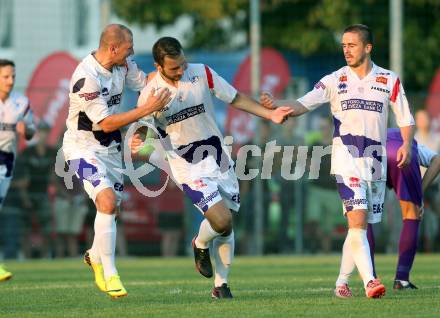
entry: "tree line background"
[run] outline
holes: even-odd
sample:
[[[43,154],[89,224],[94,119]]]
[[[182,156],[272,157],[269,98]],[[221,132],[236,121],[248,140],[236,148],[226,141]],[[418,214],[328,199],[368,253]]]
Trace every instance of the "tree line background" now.
[[[374,32],[375,42],[373,58],[376,63],[385,67],[389,67],[389,0],[261,0],[261,32],[262,46],[269,46],[284,51],[294,51],[304,56],[310,56],[316,54],[337,54],[340,50],[340,36],[345,27],[354,23],[368,24]],[[182,15],[190,16],[193,20],[193,28],[185,34],[186,49],[230,50],[242,48],[249,45],[249,40],[238,44],[230,40],[235,33],[249,30],[249,0],[211,0],[207,1],[189,0],[126,0],[122,1],[112,0],[114,12],[126,21],[143,26],[153,24],[159,29],[172,24]],[[439,64],[440,58],[440,0],[404,0],[404,16],[403,45],[405,86],[407,90],[414,91],[426,90]]]

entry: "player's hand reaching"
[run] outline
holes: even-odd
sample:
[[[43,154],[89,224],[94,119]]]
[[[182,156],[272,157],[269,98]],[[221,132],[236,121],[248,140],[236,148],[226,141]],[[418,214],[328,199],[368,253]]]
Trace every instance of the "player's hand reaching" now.
[[[16,127],[16,131],[21,137],[25,137],[26,133],[26,126],[24,122],[23,121],[19,121],[18,123],[17,121]]]
[[[404,144],[398,149],[397,154],[397,159],[396,157],[398,164],[396,165],[400,168],[403,168],[407,166],[410,163],[411,159],[411,145],[409,144]]]
[[[290,107],[284,106],[273,109],[271,112],[270,117],[270,119],[271,121],[277,124],[281,124],[286,120],[288,119],[289,115],[293,113],[294,110]]]
[[[141,108],[145,108],[146,113],[145,115],[151,114],[152,113],[161,109],[171,101],[171,93],[169,89],[165,88],[157,90],[157,91],[153,88],[150,93],[144,105],[138,106]]]
[[[274,109],[275,107],[275,105],[273,97],[269,92],[262,92],[260,96],[260,101],[261,105],[265,107],[266,108],[270,109]]]
[[[129,138],[128,143],[132,154],[134,154],[138,153],[143,146],[144,144],[143,140],[141,138],[140,134],[136,133],[134,135]]]

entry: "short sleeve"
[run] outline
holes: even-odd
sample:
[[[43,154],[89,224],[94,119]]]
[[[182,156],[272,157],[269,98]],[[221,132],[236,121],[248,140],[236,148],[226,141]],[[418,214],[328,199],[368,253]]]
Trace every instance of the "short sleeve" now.
[[[34,119],[34,114],[28,99],[25,97],[23,97],[24,101],[24,105],[23,110],[21,117],[21,119],[25,124],[27,129],[29,129],[35,131],[36,129]]]
[[[139,97],[138,96],[137,107],[138,107],[146,103],[147,100],[150,93],[153,88],[153,84],[152,86],[151,84],[146,86],[141,90]],[[138,120],[139,123],[143,125],[149,125],[153,124],[154,120],[154,118],[153,114],[150,114]]]
[[[146,83],[146,74],[138,68],[137,64],[135,62],[132,58],[131,56],[127,58],[126,68],[127,66],[126,83],[127,87],[132,90],[136,91],[140,91],[145,87]]]
[[[29,105],[28,108],[25,112],[24,115],[23,120],[27,128],[28,129],[36,131],[34,130],[36,130],[36,126],[35,126],[33,110],[32,110]]]
[[[80,77],[74,81],[72,86],[71,93],[71,99],[75,100],[81,107],[82,111],[84,111],[89,119],[95,124],[97,124],[110,115],[106,101],[102,98],[101,93],[101,89],[100,85],[96,80],[89,77]]]
[[[313,90],[312,90],[302,97],[298,99],[298,103],[299,102],[310,111],[315,109],[321,105],[330,101],[331,91],[331,83],[332,85],[331,75],[326,75],[328,76],[323,77],[320,81],[315,84]]]
[[[410,110],[408,102],[402,85],[399,79],[397,76],[394,82],[390,97],[390,101],[391,107],[394,113],[396,118],[396,122],[399,127],[404,127],[414,125],[414,120]]]
[[[206,79],[208,84],[208,86],[215,96],[226,103],[231,103],[237,95],[237,90],[224,79],[220,76],[213,70],[209,66],[205,65],[204,67],[206,75]]]
[[[431,163],[432,159],[437,155],[436,152],[433,151],[427,147],[421,144],[417,144],[419,161],[420,165],[426,168],[428,168]]]

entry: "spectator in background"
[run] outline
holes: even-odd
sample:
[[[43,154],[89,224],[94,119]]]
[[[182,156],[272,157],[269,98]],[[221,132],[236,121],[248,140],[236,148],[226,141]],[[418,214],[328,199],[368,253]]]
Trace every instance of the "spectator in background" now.
[[[434,247],[434,242],[438,232],[439,224],[438,216],[440,213],[440,208],[438,198],[439,188],[438,184],[435,180],[434,183],[430,185],[424,194],[424,219],[422,228],[423,244],[423,249],[428,252],[432,251]],[[416,129],[415,138],[418,142],[420,144],[425,146],[436,153],[440,153],[440,134],[433,131],[431,124],[431,115],[425,110],[418,110],[415,115]],[[422,177],[426,171],[426,168],[421,167]]]
[[[418,110],[415,114],[415,120],[416,126],[415,139],[421,144],[427,147],[433,151],[438,152],[440,149],[440,137],[439,133],[433,131],[431,124],[431,117],[429,113],[425,110]]]
[[[55,160],[57,152],[53,147],[48,146],[46,142],[50,129],[47,123],[42,122],[39,124],[36,144],[25,149],[22,154],[22,175],[25,185],[21,192],[21,197],[23,204],[24,235],[23,248],[26,257],[31,257],[34,250],[38,250],[38,256],[43,257],[51,257],[51,252],[49,246],[51,231],[52,233],[52,211],[48,193],[49,184],[53,181]],[[38,231],[40,242],[36,241],[32,235],[35,229]]]
[[[65,257],[67,248],[67,256],[72,257],[77,257],[79,252],[78,245],[78,237],[82,230],[85,218],[88,212],[88,206],[86,202],[86,197],[84,193],[77,177],[76,176],[72,178],[73,184],[73,189],[67,190],[61,178],[55,178],[56,196],[54,202],[55,232],[56,230],[56,247],[55,252],[56,257]]]
[[[306,237],[305,241],[311,243],[310,248],[312,252],[316,252],[319,246],[322,252],[329,253],[332,247],[332,242],[335,238],[335,228],[339,225],[344,226],[345,221],[341,214],[341,206],[339,196],[336,187],[335,179],[330,175],[331,161],[331,155],[322,156],[320,165],[319,178],[309,180],[308,184],[307,199],[307,210],[305,218],[305,233]],[[318,139],[312,142],[311,146],[321,146],[326,147],[332,144],[333,134],[333,126],[329,116],[325,116],[319,118],[319,134]]]

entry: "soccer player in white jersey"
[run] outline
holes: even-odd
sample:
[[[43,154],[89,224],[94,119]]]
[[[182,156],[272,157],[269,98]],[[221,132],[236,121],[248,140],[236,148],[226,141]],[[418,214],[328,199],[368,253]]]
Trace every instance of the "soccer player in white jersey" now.
[[[13,61],[4,59],[0,59],[0,209],[1,209],[9,187],[12,178],[16,154],[17,142],[18,136],[21,136],[28,140],[32,138],[35,132],[35,126],[33,120],[33,114],[29,104],[28,98],[16,92],[12,91],[15,81],[15,65]],[[4,281],[12,278],[12,273],[7,271],[0,265],[0,281]]]
[[[321,104],[329,102],[334,122],[334,133],[332,149],[332,164],[331,173],[336,176],[337,187],[343,203],[343,210],[348,222],[348,232],[342,249],[341,273],[345,267],[351,266],[351,259],[353,259],[362,278],[367,298],[377,298],[385,295],[385,286],[374,277],[366,230],[367,224],[380,222],[383,208],[386,178],[386,146],[388,111],[390,106],[395,115],[397,124],[400,129],[403,141],[397,152],[398,167],[404,167],[410,162],[414,128],[414,123],[403,88],[397,75],[391,71],[381,68],[373,63],[370,56],[373,46],[372,32],[367,26],[358,24],[347,27],[344,31],[341,44],[347,65],[320,80],[311,91],[296,101],[276,102],[282,105],[291,105],[294,110],[293,116],[298,116],[316,108]],[[269,94],[262,94],[261,101],[267,107],[274,107],[274,102]],[[340,277],[336,283],[336,294],[342,289],[348,289],[348,282]]]
[[[199,273],[208,278],[213,276],[213,272],[208,245],[212,242],[215,265],[215,276],[214,287],[211,294],[212,298],[233,298],[228,283],[228,273],[234,254],[234,236],[231,211],[238,211],[240,204],[239,186],[230,154],[223,141],[223,137],[215,121],[213,96],[237,108],[277,123],[282,123],[291,111],[289,107],[284,107],[273,110],[266,109],[253,100],[239,92],[208,66],[201,64],[188,64],[181,45],[177,39],[170,37],[163,37],[153,45],[153,55],[157,72],[141,93],[138,104],[142,105],[151,91],[167,88],[171,91],[172,101],[162,109],[145,118],[149,126],[158,133],[167,156],[173,176],[193,203],[203,214],[205,218],[201,223],[198,235],[194,238],[192,243],[194,252],[196,268]],[[132,140],[131,149],[135,149],[143,142],[139,135],[135,135]]]
[[[118,169],[122,168],[121,143],[120,128],[137,120],[161,108],[169,101],[170,93],[165,89],[156,96],[148,96],[143,105],[126,112],[118,113],[122,93],[125,85],[134,90],[140,91],[146,84],[145,74],[139,70],[131,58],[133,51],[132,33],[127,27],[117,24],[107,26],[102,32],[98,49],[87,56],[77,67],[71,79],[69,96],[70,100],[69,113],[66,123],[67,127],[63,142],[63,153],[70,172],[75,174],[80,180],[90,198],[94,201],[97,211],[94,227],[95,233],[93,244],[84,256],[84,260],[94,271],[96,283],[100,290],[114,297],[126,296],[127,292],[121,282],[114,261],[115,251],[116,229],[115,217],[118,213],[123,189],[123,175]]]

